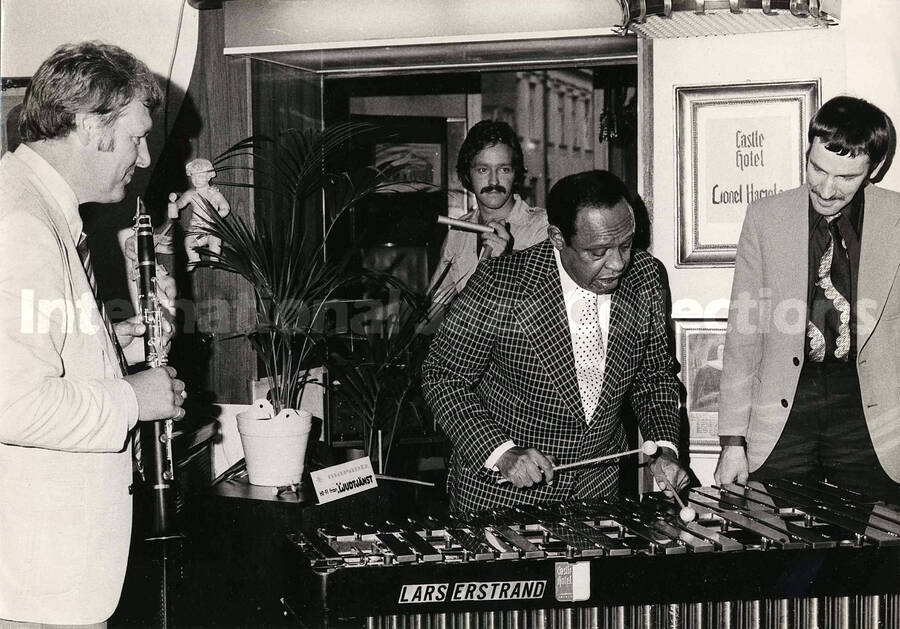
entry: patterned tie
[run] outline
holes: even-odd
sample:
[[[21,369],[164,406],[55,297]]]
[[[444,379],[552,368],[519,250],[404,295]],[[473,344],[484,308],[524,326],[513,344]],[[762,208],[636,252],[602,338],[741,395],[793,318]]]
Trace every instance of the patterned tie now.
[[[597,295],[579,287],[578,294],[580,298],[575,302],[573,315],[576,323],[572,340],[574,352],[577,379],[586,421],[590,422],[600,397],[603,379],[604,363],[604,350],[598,315]]]
[[[818,270],[819,284],[825,295],[833,304],[839,318],[835,340],[834,357],[840,359],[846,359],[850,349],[850,323],[851,309],[849,301],[852,280],[849,254],[839,226],[840,215],[828,223],[830,242],[821,258]],[[807,331],[810,341],[810,358],[814,361],[822,361],[825,357],[827,346],[823,333],[810,322]]]
[[[114,329],[107,315],[103,302],[100,298],[94,273],[86,234],[82,233],[76,247],[103,321],[116,353],[122,376],[127,374],[127,362],[122,348],[115,333]],[[143,475],[142,454],[140,440],[140,431],[136,430],[132,434],[132,455],[137,470]]]
[[[123,375],[127,374],[127,362],[122,348],[114,331],[112,324],[109,319],[106,312],[104,303],[100,298],[95,276],[93,270],[89,248],[86,234],[82,233],[76,247],[91,288],[105,327],[109,336],[116,353],[118,362]]]
[[[833,251],[830,277],[834,288],[838,294],[833,300],[836,308],[840,313],[839,335],[836,342],[835,358],[845,358],[848,354],[850,347],[850,324],[851,308],[849,302],[851,295],[851,280],[850,258],[846,244],[840,230],[840,216],[829,223],[829,230],[832,237]]]

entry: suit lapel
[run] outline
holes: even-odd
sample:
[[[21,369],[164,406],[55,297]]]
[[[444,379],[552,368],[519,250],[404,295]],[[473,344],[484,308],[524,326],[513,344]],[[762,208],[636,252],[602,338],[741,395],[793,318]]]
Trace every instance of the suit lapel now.
[[[856,301],[857,315],[857,346],[860,351],[868,340],[883,312],[888,294],[893,284],[893,278],[900,263],[900,247],[896,246],[900,238],[900,221],[894,208],[888,208],[879,203],[878,190],[869,184],[865,192],[865,200]]]
[[[565,402],[573,416],[585,420],[577,380],[571,339],[562,291],[551,244],[547,240],[541,247],[523,273],[522,285],[531,288],[517,304],[516,316],[530,341],[537,357],[548,373],[553,384],[561,398]]]
[[[80,257],[76,250],[68,224],[55,199],[46,186],[22,161],[16,158],[15,163],[24,177],[30,182],[41,199],[40,206],[46,219],[52,227],[60,249],[64,253],[68,267],[68,281],[77,302],[75,306],[75,327],[80,330],[92,331],[108,363],[113,366],[118,366],[118,356],[99,309],[95,303],[93,290],[84,271]],[[15,158],[15,153],[10,156]]]
[[[761,236],[771,242],[772,251],[777,252],[780,258],[771,262],[776,270],[774,274],[778,289],[775,295],[787,299],[800,299],[805,306],[808,300],[809,254],[809,190],[805,185],[792,191],[791,197],[786,200],[786,208],[775,220],[768,223],[773,226],[772,231]],[[761,243],[764,248],[769,243]],[[802,269],[801,274],[796,271]]]
[[[641,307],[641,300],[627,274],[618,288],[612,295],[610,303],[610,316],[603,382],[600,396],[592,418],[592,426],[598,426],[597,420],[609,406],[616,393],[617,385],[623,382],[622,374],[632,355],[635,334],[639,324],[635,317],[646,310]]]

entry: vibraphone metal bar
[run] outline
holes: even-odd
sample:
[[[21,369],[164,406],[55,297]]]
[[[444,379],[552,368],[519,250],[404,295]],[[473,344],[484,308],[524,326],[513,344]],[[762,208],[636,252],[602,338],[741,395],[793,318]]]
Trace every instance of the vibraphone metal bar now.
[[[519,506],[511,509],[438,519],[431,516],[352,529],[338,527],[289,536],[287,607],[298,611],[307,627],[349,626],[392,629],[683,628],[687,629],[767,627],[872,628],[900,627],[900,509],[824,483],[809,485],[781,482],[694,488],[686,499],[699,515],[695,522],[680,522],[678,508],[659,494],[647,495],[641,503],[627,499]]]

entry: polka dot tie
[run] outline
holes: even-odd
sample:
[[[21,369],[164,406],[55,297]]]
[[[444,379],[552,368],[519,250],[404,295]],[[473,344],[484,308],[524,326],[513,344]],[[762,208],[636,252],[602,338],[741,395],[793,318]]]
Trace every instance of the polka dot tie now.
[[[577,378],[586,420],[590,422],[599,399],[603,381],[604,363],[604,350],[598,315],[597,294],[578,288],[579,299],[574,302],[572,315],[575,323],[572,341],[573,345]]]

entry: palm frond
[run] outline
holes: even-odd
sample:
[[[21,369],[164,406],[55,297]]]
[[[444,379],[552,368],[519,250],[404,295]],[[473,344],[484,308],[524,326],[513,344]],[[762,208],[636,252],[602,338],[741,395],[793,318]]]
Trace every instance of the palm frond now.
[[[221,241],[221,251],[217,253],[208,247],[200,249],[201,266],[238,274],[251,284],[257,303],[257,322],[246,333],[273,384],[272,400],[277,410],[293,401],[308,374],[308,360],[326,344],[321,322],[323,304],[341,287],[359,278],[346,272],[349,257],[325,259],[324,251],[337,223],[381,184],[383,175],[365,170],[353,174],[328,172],[328,166],[334,155],[351,140],[375,131],[373,124],[345,123],[322,130],[287,129],[276,138],[258,135],[243,139],[222,152],[212,161],[219,172],[238,176],[236,181],[216,181],[218,185],[254,189],[266,195],[256,206],[253,218],[248,219],[235,214],[223,218],[204,200],[200,201],[207,217],[199,215],[194,234],[213,236]],[[324,238],[317,237],[318,229],[310,229],[308,211],[319,202],[324,189],[326,204]],[[373,387],[373,381],[360,373],[360,387]]]

